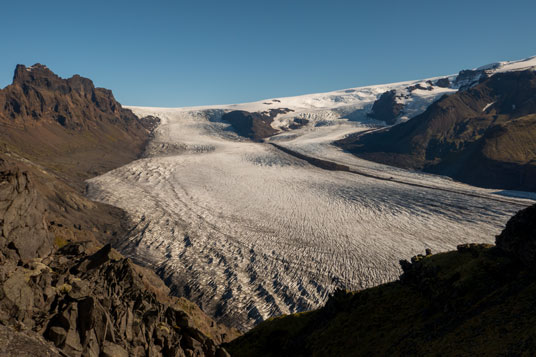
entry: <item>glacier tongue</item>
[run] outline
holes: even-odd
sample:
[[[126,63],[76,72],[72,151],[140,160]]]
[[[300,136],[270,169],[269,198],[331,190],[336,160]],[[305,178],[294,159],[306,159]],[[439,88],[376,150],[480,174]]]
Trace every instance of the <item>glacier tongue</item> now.
[[[318,307],[335,288],[359,289],[394,280],[399,274],[398,260],[423,252],[427,248],[437,251],[452,249],[458,244],[469,242],[491,242],[509,217],[530,201],[495,197],[490,191],[459,184],[437,176],[419,174],[368,162],[345,154],[328,143],[350,132],[370,128],[357,121],[331,119],[332,111],[308,111],[318,120],[332,120],[333,125],[308,127],[271,138],[280,144],[306,154],[342,163],[369,176],[345,172],[322,170],[264,143],[254,143],[238,138],[221,119],[222,107],[191,109],[132,108],[139,116],[154,115],[163,119],[146,157],[89,181],[89,197],[126,209],[137,226],[126,240],[117,243],[124,253],[155,267],[177,293],[193,299],[207,312],[221,321],[243,329],[271,316]]]

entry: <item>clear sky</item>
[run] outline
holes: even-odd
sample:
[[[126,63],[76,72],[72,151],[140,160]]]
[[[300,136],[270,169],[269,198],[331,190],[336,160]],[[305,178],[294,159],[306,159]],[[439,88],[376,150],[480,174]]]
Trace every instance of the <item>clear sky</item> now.
[[[453,0],[449,1],[381,1],[314,1],[266,1],[202,0],[178,1],[118,0],[20,1],[2,1],[0,16],[2,39],[0,46],[0,88],[11,83],[14,67],[19,63],[30,65],[40,61],[62,77],[78,74],[93,79],[96,85],[112,89],[121,104],[149,106],[183,106],[245,102],[281,96],[288,96],[443,75],[501,60],[514,60],[536,55],[536,1]]]

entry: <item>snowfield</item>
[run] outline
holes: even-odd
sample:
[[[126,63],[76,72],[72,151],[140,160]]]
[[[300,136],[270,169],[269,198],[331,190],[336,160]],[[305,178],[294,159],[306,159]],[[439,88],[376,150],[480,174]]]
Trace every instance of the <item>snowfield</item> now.
[[[138,116],[155,115],[163,120],[144,158],[88,181],[89,197],[125,209],[137,226],[118,247],[123,253],[155,268],[176,293],[190,298],[219,320],[244,330],[271,316],[314,308],[324,303],[335,288],[360,289],[395,280],[400,273],[398,261],[424,252],[427,247],[436,252],[455,249],[458,244],[472,242],[492,242],[511,215],[534,202],[526,199],[497,195],[493,191],[464,185],[442,177],[403,170],[361,160],[330,145],[332,141],[353,132],[378,128],[380,123],[367,118],[365,112],[381,92],[413,83],[362,88],[314,95],[227,106],[170,109],[131,107]],[[298,130],[284,131],[264,143],[254,143],[237,136],[221,118],[224,111],[239,109],[259,112],[268,108],[290,108],[295,111],[276,118],[274,128],[281,128],[293,117],[309,118],[310,124]],[[304,154],[348,165],[352,172],[322,170],[273,147],[270,141]],[[450,88],[435,89],[419,95],[419,90],[413,91],[416,113]]]

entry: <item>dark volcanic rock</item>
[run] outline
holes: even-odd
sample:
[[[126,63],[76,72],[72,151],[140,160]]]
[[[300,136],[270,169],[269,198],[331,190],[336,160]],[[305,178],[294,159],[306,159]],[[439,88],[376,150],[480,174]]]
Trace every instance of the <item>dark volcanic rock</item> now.
[[[278,131],[271,127],[271,123],[277,115],[287,113],[293,110],[285,108],[278,108],[276,109],[272,109],[262,112],[232,111],[223,115],[222,119],[229,122],[231,124],[238,135],[249,138],[255,141],[259,141],[274,134]]]
[[[30,331],[17,331],[14,329],[6,326],[0,325],[0,355],[4,357],[57,357],[64,356],[56,348],[45,341],[41,336],[34,332]]]
[[[308,124],[309,122],[309,120],[302,118],[294,118],[292,123],[290,123],[289,128],[290,129],[295,130],[293,129],[298,129]]]
[[[133,263],[105,244],[118,239],[130,228],[123,211],[117,208],[91,201],[81,195],[85,179],[126,163],[140,155],[159,119],[155,117],[138,118],[115,101],[111,91],[95,87],[90,80],[79,76],[62,79],[40,64],[28,68],[17,65],[13,84],[0,91],[0,196],[0,356],[223,356],[228,355],[219,345],[237,335],[236,331],[217,324],[202,312],[199,307],[183,298],[171,297],[169,289],[154,273]]]
[[[404,105],[396,102],[396,90],[392,90],[383,93],[374,103],[372,109],[371,113],[366,114],[372,118],[383,121],[390,125],[394,124],[396,121],[396,119],[402,112]]]
[[[504,230],[496,238],[496,245],[503,251],[519,259],[528,267],[532,268],[536,267],[536,205],[532,206],[520,211],[513,217],[509,220]]]
[[[418,84],[410,86],[406,88],[409,92],[412,92],[416,90],[425,90],[429,91],[433,90],[432,84],[426,87],[425,87],[419,83]],[[429,82],[428,84],[430,84]]]
[[[479,70],[461,70],[457,76],[454,81],[454,85],[460,87],[461,91],[467,89],[473,86],[478,83],[485,71]]]
[[[437,86],[442,88],[446,88],[450,87],[450,82],[449,78],[445,77],[446,78],[441,78],[436,81],[435,84]]]

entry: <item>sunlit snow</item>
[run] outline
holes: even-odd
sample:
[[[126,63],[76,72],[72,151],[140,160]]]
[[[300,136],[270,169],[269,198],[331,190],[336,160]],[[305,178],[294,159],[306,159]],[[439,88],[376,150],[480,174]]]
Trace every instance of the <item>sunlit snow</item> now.
[[[175,109],[131,107],[139,116],[154,115],[163,119],[145,157],[89,181],[89,197],[126,209],[137,226],[119,247],[124,253],[154,267],[178,293],[197,301],[209,314],[243,329],[270,316],[318,307],[335,288],[360,289],[396,279],[400,273],[398,261],[431,249],[436,252],[453,249],[462,242],[492,242],[511,215],[533,201],[493,194],[493,190],[480,189],[454,182],[446,178],[403,170],[361,160],[334,147],[329,143],[353,132],[378,128],[380,123],[367,118],[364,112],[382,92],[401,85],[395,84],[236,105]],[[275,119],[274,128],[281,128],[294,117],[309,118],[310,124],[299,130],[285,131],[263,143],[254,143],[237,136],[221,118],[222,112],[235,109],[264,111],[271,107],[296,110]],[[349,165],[354,172],[325,171],[273,148],[271,141],[305,154]],[[421,111],[436,97],[450,90],[437,88],[414,98],[414,112]]]

